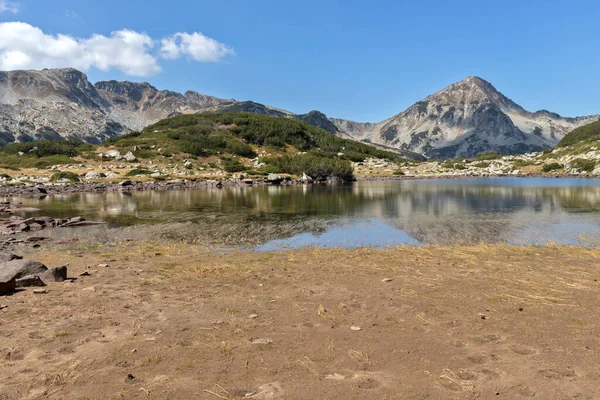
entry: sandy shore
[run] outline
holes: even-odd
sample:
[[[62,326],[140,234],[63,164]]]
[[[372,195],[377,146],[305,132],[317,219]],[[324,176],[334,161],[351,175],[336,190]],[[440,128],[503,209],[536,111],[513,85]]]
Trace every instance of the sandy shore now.
[[[26,256],[54,266],[68,262],[73,283],[50,283],[45,294],[34,294],[31,288],[0,299],[0,336],[0,399],[44,398],[57,399],[409,399],[600,399],[599,332],[600,250],[563,247],[440,247],[339,250],[307,249],[272,253],[238,252],[218,255],[194,246],[125,242],[112,246],[46,249]]]

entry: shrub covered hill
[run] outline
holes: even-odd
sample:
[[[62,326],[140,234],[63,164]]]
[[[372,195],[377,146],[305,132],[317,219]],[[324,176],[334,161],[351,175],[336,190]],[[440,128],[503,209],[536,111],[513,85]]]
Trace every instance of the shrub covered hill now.
[[[344,180],[353,179],[352,162],[361,162],[370,157],[386,159],[395,162],[404,162],[408,160],[394,152],[379,149],[368,144],[340,138],[324,130],[302,121],[256,114],[232,112],[234,113],[221,113],[181,115],[159,121],[140,132],[134,132],[108,140],[107,144],[124,149],[137,148],[141,157],[150,157],[155,153],[166,155],[184,153],[194,157],[218,157],[223,168],[228,172],[286,173],[296,175],[306,174],[318,180],[334,177]]]
[[[563,138],[558,145],[558,147],[562,147],[574,145],[581,143],[588,143],[600,140],[600,120],[575,129],[567,134]]]

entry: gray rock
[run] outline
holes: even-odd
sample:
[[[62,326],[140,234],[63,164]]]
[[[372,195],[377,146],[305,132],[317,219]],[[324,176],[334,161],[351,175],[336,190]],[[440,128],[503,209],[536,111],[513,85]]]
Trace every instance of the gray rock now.
[[[0,278],[0,296],[3,295],[9,294],[15,291],[16,287],[16,281],[15,279],[3,280],[3,278]]]
[[[116,158],[121,156],[120,152],[117,150],[110,150],[105,153],[105,156],[113,158]]]
[[[137,157],[131,152],[127,152],[123,157],[126,161],[131,162],[133,162],[137,160]]]
[[[62,266],[60,267],[52,268],[48,270],[41,274],[40,275],[41,280],[46,283],[49,282],[64,282],[67,278],[67,266]]]
[[[0,263],[0,295],[4,295],[13,292],[17,286],[17,279],[19,279],[31,275],[38,275],[48,270],[46,266],[38,262],[26,260],[13,260]]]
[[[125,180],[119,183],[121,184],[119,185],[124,186],[129,186],[133,185],[133,182],[130,180]]]
[[[301,178],[301,181],[305,183],[309,183],[313,181],[313,178],[309,176],[305,173],[304,172]]]
[[[101,179],[106,178],[106,174],[105,174],[101,172],[94,172],[92,171],[85,174],[85,179]]]
[[[280,184],[283,180],[284,179],[280,176],[276,174],[269,174],[267,178],[267,181],[272,184]]]
[[[4,252],[0,252],[0,262],[5,262],[9,261],[22,259],[22,257],[11,253]]]
[[[16,286],[17,288],[22,287],[39,287],[46,286],[42,279],[37,275],[29,275],[18,279],[16,279]]]
[[[18,279],[28,275],[38,275],[48,270],[48,268],[43,264],[39,262],[28,260],[11,260],[13,261],[4,262],[0,263],[0,281],[8,278],[8,280],[13,279]]]

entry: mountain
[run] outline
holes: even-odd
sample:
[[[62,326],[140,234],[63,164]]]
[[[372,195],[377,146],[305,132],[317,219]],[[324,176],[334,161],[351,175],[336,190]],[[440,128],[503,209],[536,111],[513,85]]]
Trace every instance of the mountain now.
[[[495,89],[489,82],[477,77],[468,77],[416,103],[398,115],[377,124],[368,124],[332,119],[343,136],[359,140],[368,140],[372,142],[412,151],[434,158],[451,158],[457,156],[471,157],[483,151],[494,151],[505,154],[514,154],[537,151],[554,146],[571,130],[598,119],[599,115],[579,118],[566,118],[544,110],[533,113],[527,111]]]
[[[571,130],[597,120],[600,116],[566,118],[545,110],[529,112],[496,90],[489,82],[477,77],[469,77],[442,90],[420,101],[394,117],[378,123],[363,123],[333,118],[315,110],[305,114],[299,114],[254,102],[219,98],[189,91],[183,94],[166,90],[159,90],[148,83],[105,81],[91,84],[85,74],[74,69],[46,69],[39,71],[22,71],[0,72],[0,145],[15,141],[69,138],[94,143],[135,130],[140,130],[164,118],[180,114],[212,112],[246,112],[302,120],[344,138],[360,141],[409,155],[414,152],[433,158],[470,157],[482,151],[494,151],[506,154],[530,152],[554,146]]]
[[[109,137],[117,136],[133,130],[139,130],[166,117],[182,113],[209,110],[220,105],[232,103],[232,100],[226,100],[189,91],[183,94],[165,90],[158,90],[147,83],[118,82],[114,81],[100,82],[93,85],[89,82],[86,75],[74,69],[47,69],[39,71],[22,71],[0,72],[0,145],[15,141],[27,141],[43,139],[77,139],[92,143],[98,143]]]

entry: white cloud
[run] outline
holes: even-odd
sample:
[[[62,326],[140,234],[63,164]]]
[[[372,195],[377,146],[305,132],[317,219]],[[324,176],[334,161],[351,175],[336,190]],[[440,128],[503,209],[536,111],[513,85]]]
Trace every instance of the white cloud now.
[[[160,72],[161,70],[155,50],[158,43],[162,44],[158,50],[163,58],[174,59],[187,55],[200,62],[214,62],[233,52],[231,48],[212,39],[197,33],[187,34],[176,34],[158,41],[145,34],[130,30],[121,30],[113,32],[108,36],[95,34],[88,38],[79,38],[62,34],[52,35],[44,33],[40,28],[21,22],[0,22],[0,70],[31,69],[73,67],[84,71],[93,67],[105,71],[116,69],[133,76],[149,76]]]
[[[161,40],[161,54],[163,58],[170,59],[174,59],[184,55],[190,57],[194,60],[200,62],[215,62],[228,55],[235,55],[234,50],[230,47],[198,32],[191,33],[180,32]]]
[[[0,0],[0,13],[6,12],[17,13],[18,13],[19,9],[19,4],[17,3],[5,0]]]

